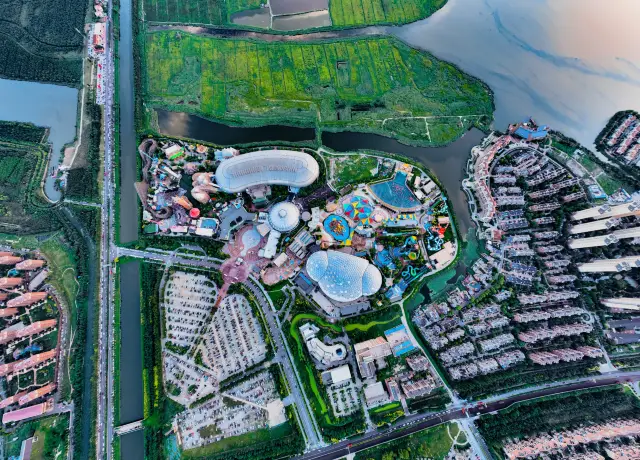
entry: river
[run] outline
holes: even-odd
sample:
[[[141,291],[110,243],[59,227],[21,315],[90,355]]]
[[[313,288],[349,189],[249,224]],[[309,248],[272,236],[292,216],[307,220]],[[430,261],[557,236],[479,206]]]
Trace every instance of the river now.
[[[134,118],[134,102],[133,53],[132,30],[132,0],[123,0],[120,4],[119,74],[120,132],[120,180],[119,197],[120,214],[119,242],[124,243],[136,241],[138,233],[138,198],[133,184],[137,179],[137,151]]]
[[[50,128],[49,140],[52,144],[52,153],[49,163],[49,168],[59,164],[61,157],[61,149],[65,144],[73,141],[76,135],[76,125],[78,98],[79,93],[77,89],[64,86],[31,82],[0,79],[0,120],[30,122],[36,125]],[[52,201],[58,201],[62,194],[54,188],[55,177],[47,173],[47,179],[45,183],[45,194]]]
[[[540,123],[546,124],[590,147],[608,119],[618,110],[640,108],[640,29],[637,24],[640,17],[640,3],[636,0],[618,0],[610,8],[601,0],[560,1],[554,0],[515,1],[511,0],[449,0],[446,6],[430,18],[394,30],[394,34],[414,47],[426,49],[438,57],[454,63],[464,70],[487,83],[495,93],[495,128],[503,130],[510,123],[531,115]]]
[[[119,387],[120,401],[115,402],[120,408],[119,424],[127,424],[143,418],[142,346],[141,337],[141,306],[140,283],[140,261],[121,263],[118,275],[120,282],[121,310],[120,333],[121,347],[119,377]],[[138,446],[136,440],[142,440],[143,436],[128,436],[126,443],[124,436],[121,442],[122,459],[137,458],[136,454],[142,448]]]

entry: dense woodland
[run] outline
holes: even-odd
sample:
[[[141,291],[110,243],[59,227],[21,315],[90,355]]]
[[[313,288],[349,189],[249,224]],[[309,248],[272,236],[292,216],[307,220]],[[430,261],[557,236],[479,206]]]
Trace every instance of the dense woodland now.
[[[69,0],[62,2],[55,0],[0,0],[0,7],[3,25],[3,33],[0,37],[0,76],[12,79],[48,82],[78,87],[82,78],[82,49],[84,38],[83,33],[86,9],[89,4],[84,0]]]
[[[69,198],[90,201],[100,201],[100,192],[98,182],[98,178],[101,168],[100,148],[101,136],[102,110],[100,106],[94,103],[91,98],[87,102],[86,111],[86,115],[90,121],[90,125],[87,131],[88,136],[86,158],[86,163],[83,167],[70,170],[68,175],[67,186],[65,195]]]
[[[48,133],[46,128],[37,126],[31,123],[27,123],[8,121],[0,121],[0,139],[14,140],[19,142],[40,143],[44,142]]]

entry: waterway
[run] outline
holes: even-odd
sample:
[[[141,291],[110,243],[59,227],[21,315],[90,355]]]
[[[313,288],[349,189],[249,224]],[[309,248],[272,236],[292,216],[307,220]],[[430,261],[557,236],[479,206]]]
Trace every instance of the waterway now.
[[[120,441],[121,458],[124,460],[142,460],[145,458],[144,453],[144,435],[142,430],[137,431],[121,436]]]
[[[561,1],[553,0],[518,1],[507,0],[449,0],[444,8],[428,19],[394,29],[394,34],[414,47],[422,48],[445,60],[452,62],[465,71],[487,83],[495,93],[495,128],[503,130],[510,123],[531,115],[540,123],[547,124],[589,147],[610,116],[620,109],[640,109],[640,31],[637,24],[640,13],[640,3],[636,0],[616,0],[615,7],[606,7],[602,0]]]
[[[166,135],[200,140],[221,145],[234,145],[258,142],[277,141],[299,142],[315,139],[315,129],[283,126],[241,127],[234,127],[219,123],[213,122],[198,116],[181,112],[174,112],[157,109],[158,121],[160,132]]]
[[[134,118],[134,102],[133,55],[132,30],[132,0],[122,0],[120,4],[119,78],[120,130],[120,181],[119,200],[120,212],[119,217],[120,221],[119,238],[121,243],[136,241],[138,234],[138,200],[133,183],[137,180],[137,151]]]
[[[120,404],[120,418],[119,422],[121,425],[143,419],[142,353],[141,329],[140,261],[122,263],[119,272],[121,303],[121,323],[120,327],[121,341],[120,372],[120,401],[115,403]],[[129,458],[124,454],[122,458]]]
[[[0,79],[0,120],[27,122],[50,128],[49,141],[52,145],[52,153],[49,163],[49,168],[57,166],[61,160],[61,150],[65,144],[73,141],[76,135],[77,108],[78,102],[78,90],[70,87],[31,82]],[[52,201],[58,201],[62,194],[54,188],[55,177],[47,173],[44,190],[48,198]]]

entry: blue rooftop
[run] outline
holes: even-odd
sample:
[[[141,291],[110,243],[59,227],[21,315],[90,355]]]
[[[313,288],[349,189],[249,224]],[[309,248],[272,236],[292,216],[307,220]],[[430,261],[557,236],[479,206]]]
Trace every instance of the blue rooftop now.
[[[394,347],[393,352],[395,356],[399,356],[407,353],[413,351],[415,347],[413,345],[409,340],[407,340],[399,344]]]

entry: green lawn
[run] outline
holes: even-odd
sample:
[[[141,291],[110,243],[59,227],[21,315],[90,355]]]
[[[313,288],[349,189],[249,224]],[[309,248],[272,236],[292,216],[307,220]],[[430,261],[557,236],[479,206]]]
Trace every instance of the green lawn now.
[[[371,172],[377,167],[378,161],[376,157],[352,155],[350,156],[343,156],[336,159],[334,173],[334,183],[337,189],[339,189],[350,184],[355,184],[366,183],[370,181],[375,177]]]
[[[208,456],[219,454],[223,452],[228,453],[233,450],[264,443],[272,442],[273,440],[283,438],[291,435],[294,433],[289,422],[288,422],[270,429],[263,429],[247,433],[242,435],[230,437],[201,447],[183,451],[183,457],[188,458],[202,458]]]
[[[606,174],[602,174],[596,178],[597,181],[602,188],[604,192],[608,194],[612,194],[624,185],[623,183],[613,178]]]
[[[273,303],[276,309],[279,310],[282,308],[287,297],[285,293],[280,289],[278,289],[271,291],[267,291],[267,292]]]
[[[390,136],[405,138],[427,145],[444,144],[455,140],[471,125],[487,128],[492,118],[493,107],[491,90],[481,82],[465,74],[449,63],[441,61],[425,52],[420,52],[391,37],[380,37],[309,43],[287,42],[268,43],[255,40],[214,38],[173,31],[147,33],[146,54],[147,78],[145,82],[144,98],[146,106],[193,113],[211,119],[239,125],[254,126],[278,123],[334,129],[378,132]],[[428,137],[425,125],[421,129],[382,121],[406,115],[415,116],[442,117],[428,120],[435,125]],[[437,129],[438,123],[449,120],[448,116],[462,116],[464,121],[446,125],[448,129]]]
[[[420,458],[439,459],[444,459],[452,446],[452,441],[447,431],[447,423],[439,426],[422,431],[406,437],[359,452],[355,456],[355,460],[375,460],[398,459],[416,459]]]
[[[394,306],[381,311],[377,311],[359,316],[345,323],[344,328],[351,339],[355,342],[359,342],[385,335],[384,331],[401,324],[401,312],[399,306]]]

